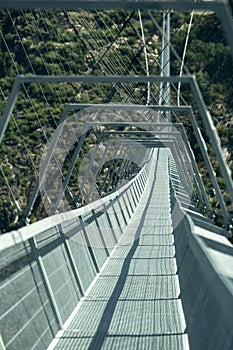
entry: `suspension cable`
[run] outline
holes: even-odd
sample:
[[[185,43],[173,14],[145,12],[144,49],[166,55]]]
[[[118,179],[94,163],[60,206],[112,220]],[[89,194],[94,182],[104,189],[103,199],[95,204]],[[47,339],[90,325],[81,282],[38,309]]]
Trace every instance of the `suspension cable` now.
[[[179,76],[181,77],[183,75],[184,63],[187,49],[188,45],[189,38],[192,25],[193,18],[194,14],[194,11],[191,11],[190,19],[187,32],[184,48],[183,52],[182,59],[181,63]],[[181,83],[180,80],[178,84],[177,97],[177,105],[180,106],[180,97]]]
[[[145,39],[144,30],[143,26],[141,12],[139,8],[138,13],[139,19],[141,30],[142,38],[144,53],[146,69],[146,74],[149,78],[150,75],[149,70],[148,59],[146,43]],[[150,82],[148,82],[147,85],[147,98],[146,105],[149,105],[150,101]]]

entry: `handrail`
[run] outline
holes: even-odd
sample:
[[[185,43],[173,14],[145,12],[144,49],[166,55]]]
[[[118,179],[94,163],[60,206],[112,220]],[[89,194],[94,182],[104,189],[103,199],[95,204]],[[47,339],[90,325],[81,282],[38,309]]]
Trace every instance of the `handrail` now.
[[[142,174],[147,172],[151,161],[151,156],[148,161],[142,168],[139,173],[125,184],[115,191],[109,194],[104,197],[99,199],[84,206],[67,212],[56,214],[44,219],[40,220],[36,222],[5,234],[0,236],[0,252],[15,245],[26,241],[37,236],[39,234],[71,219],[79,217],[91,212],[93,209],[98,210],[99,207],[123,195],[137,180]]]

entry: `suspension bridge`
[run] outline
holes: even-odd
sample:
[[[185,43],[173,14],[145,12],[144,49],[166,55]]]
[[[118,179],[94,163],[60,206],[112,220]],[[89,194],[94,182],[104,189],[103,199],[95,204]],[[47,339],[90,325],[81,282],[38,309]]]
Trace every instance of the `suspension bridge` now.
[[[8,63],[2,67],[0,92],[2,98],[0,123],[2,204],[0,246],[0,350],[37,349],[141,349],[232,349],[233,345],[233,248],[228,238],[232,220],[225,193],[233,202],[233,189],[231,173],[223,153],[219,136],[211,115],[206,106],[197,78],[185,66],[186,53],[195,16],[199,16],[197,24],[209,14],[216,13],[221,28],[220,43],[225,45],[229,56],[233,54],[231,9],[226,1],[118,1],[0,0],[1,51]],[[176,13],[184,13],[185,22],[179,26],[187,29],[183,53],[181,59],[172,43],[179,30],[172,30],[172,16]],[[198,155],[205,165],[212,192],[208,193],[204,177],[200,173],[197,159]],[[221,186],[212,159],[213,155],[225,184],[225,191]],[[222,70],[227,61],[226,56],[221,62],[216,74]],[[200,155],[193,149],[197,143]]]

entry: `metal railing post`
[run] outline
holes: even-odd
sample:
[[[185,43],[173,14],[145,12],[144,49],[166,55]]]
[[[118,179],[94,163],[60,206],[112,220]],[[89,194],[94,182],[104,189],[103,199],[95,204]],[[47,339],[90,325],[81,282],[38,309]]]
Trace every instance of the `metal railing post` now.
[[[6,350],[5,346],[3,342],[3,340],[1,334],[0,335],[0,350]]]
[[[97,260],[94,253],[93,248],[91,245],[90,241],[88,237],[86,229],[82,216],[79,216],[79,220],[82,228],[87,245],[88,250],[92,259],[92,261],[97,273],[101,272],[100,271]]]
[[[95,211],[93,208],[92,211],[96,225],[100,236],[101,241],[103,245],[105,251],[108,257],[110,256],[107,246],[107,244],[106,243],[103,235],[98,221],[96,217]]]
[[[42,281],[44,285],[47,296],[54,315],[57,325],[60,330],[63,326],[62,318],[61,317],[58,306],[57,305],[52,288],[45,269],[43,261],[38,248],[37,249],[37,244],[34,237],[33,237],[29,239],[29,242],[31,247],[32,253],[38,266]]]
[[[58,225],[58,229],[60,234],[67,254],[68,260],[70,264],[74,277],[80,291],[82,297],[85,294],[84,289],[79,273],[77,269],[76,263],[75,263],[73,255],[68,242],[68,238],[65,235],[62,229],[61,225]]]

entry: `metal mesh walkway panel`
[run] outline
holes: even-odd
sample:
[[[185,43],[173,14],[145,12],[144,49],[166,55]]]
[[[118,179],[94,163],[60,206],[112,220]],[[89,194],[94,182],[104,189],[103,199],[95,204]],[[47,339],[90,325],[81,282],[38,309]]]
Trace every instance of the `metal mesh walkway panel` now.
[[[142,349],[163,348],[180,349],[185,348],[186,340],[184,316],[182,310],[179,286],[175,256],[169,197],[168,154],[167,149],[161,149],[154,155],[155,160],[150,173],[149,184],[150,188],[147,188],[134,215],[121,239],[88,295],[81,302],[80,308],[68,328],[63,332],[55,349],[72,349],[76,348],[85,349],[133,349],[138,348]],[[131,245],[124,242],[129,236],[133,237]]]

